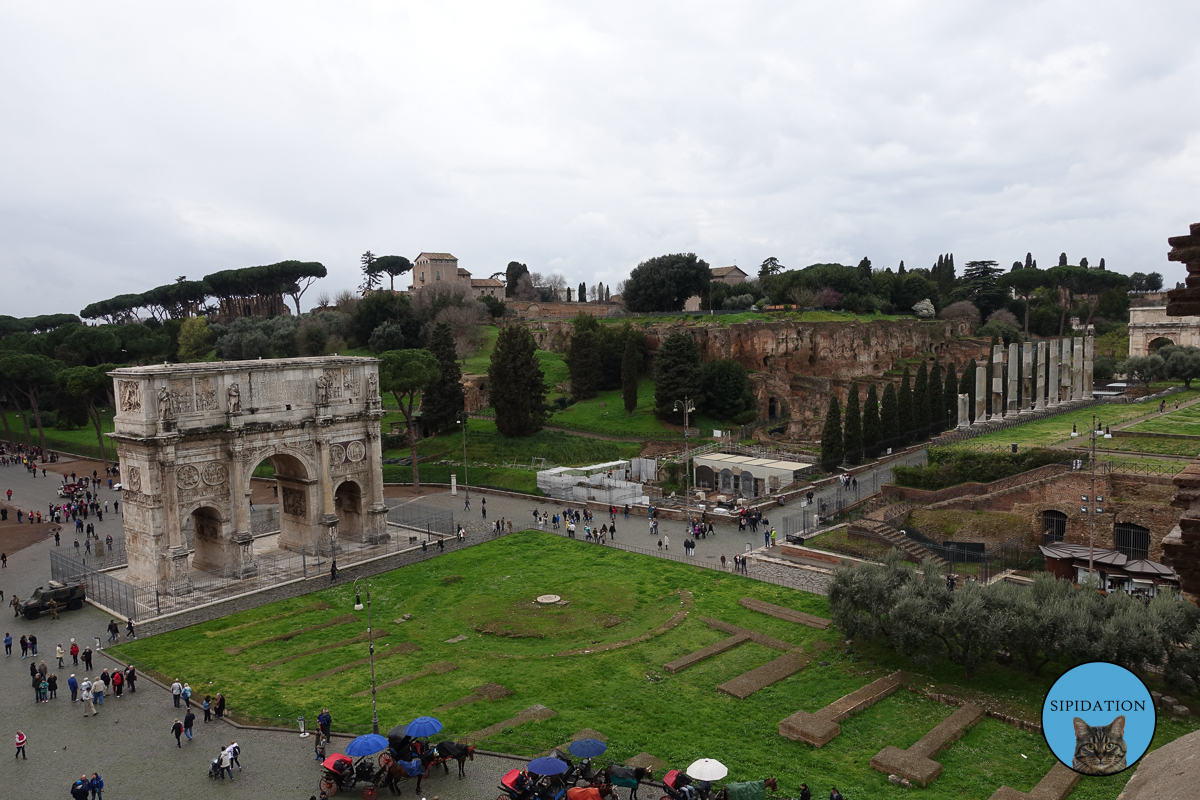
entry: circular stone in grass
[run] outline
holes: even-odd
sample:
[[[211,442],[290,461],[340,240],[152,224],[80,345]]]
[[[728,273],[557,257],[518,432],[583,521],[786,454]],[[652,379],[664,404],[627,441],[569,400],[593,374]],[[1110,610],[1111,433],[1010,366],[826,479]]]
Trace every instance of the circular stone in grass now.
[[[546,605],[559,603],[561,601],[561,597],[556,594],[544,594],[536,597],[536,602],[540,604]]]

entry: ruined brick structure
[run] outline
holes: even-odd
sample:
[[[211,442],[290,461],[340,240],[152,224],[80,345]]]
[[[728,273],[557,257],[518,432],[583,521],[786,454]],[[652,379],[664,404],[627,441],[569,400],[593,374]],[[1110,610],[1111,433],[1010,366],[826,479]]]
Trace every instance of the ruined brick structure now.
[[[863,393],[870,380],[899,380],[893,376],[884,377],[900,360],[928,354],[944,365],[952,361],[960,371],[971,358],[987,361],[988,340],[970,338],[970,325],[962,321],[923,321],[915,320],[840,322],[755,321],[726,325],[686,320],[645,327],[651,360],[664,339],[678,330],[685,330],[696,339],[703,360],[733,359],[750,371],[761,419],[786,421],[789,436],[806,439],[818,436],[831,392],[844,402],[850,381],[858,379]],[[552,321],[530,327],[540,349],[566,352],[572,330],[569,321]]]
[[[1093,506],[1103,508],[1103,514],[1096,514],[1094,543],[1096,547],[1115,549],[1114,528],[1119,523],[1131,523],[1150,530],[1149,560],[1162,562],[1164,558],[1164,539],[1180,520],[1181,512],[1171,504],[1173,493],[1172,479],[1164,476],[1119,475],[1096,475],[1095,496],[1103,500],[1093,501],[1091,472],[1082,471],[1066,473],[990,494],[961,497],[933,504],[928,508],[1013,513],[1025,518],[1028,527],[1024,530],[1028,544],[1041,544],[1046,522],[1045,512],[1058,512],[1066,516],[1063,541],[1085,545],[1089,542],[1090,516],[1083,509]],[[922,497],[933,493],[910,489],[898,489],[890,493],[895,497],[920,504]],[[1196,475],[1200,487],[1200,467]],[[1014,537],[1023,531],[1014,531]]]
[[[1173,505],[1182,511],[1178,529],[1171,532],[1165,547],[1165,561],[1179,573],[1183,595],[1200,606],[1200,460],[1191,462],[1173,481],[1177,488]],[[1185,288],[1168,291],[1167,314],[1173,317],[1200,315],[1200,223],[1191,224],[1189,235],[1169,238],[1168,242],[1172,247],[1167,259],[1185,264],[1188,274]]]

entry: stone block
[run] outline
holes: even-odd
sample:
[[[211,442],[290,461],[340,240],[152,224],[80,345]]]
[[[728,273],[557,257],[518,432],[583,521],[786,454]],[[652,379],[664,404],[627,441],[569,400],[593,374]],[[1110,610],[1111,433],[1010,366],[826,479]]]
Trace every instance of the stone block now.
[[[822,747],[841,733],[839,723],[851,714],[862,711],[895,692],[901,685],[906,676],[905,672],[897,672],[889,676],[878,679],[813,713],[799,711],[780,722],[779,731],[782,736],[799,741],[804,741],[816,747]]]
[[[669,673],[674,674],[698,663],[735,647],[750,640],[749,636],[745,634],[737,634],[730,637],[674,660],[664,665],[664,670]]]
[[[1030,792],[1022,792],[1003,785],[991,795],[990,800],[1062,800],[1068,796],[1079,781],[1081,776],[1060,763],[1056,763],[1052,769],[1048,772]]]
[[[808,665],[810,658],[799,651],[791,651],[770,662],[719,685],[718,690],[742,699],[748,697],[760,689],[765,688],[798,672]]]
[[[895,773],[925,787],[942,773],[942,765],[931,758],[961,737],[966,730],[981,721],[984,715],[983,708],[968,702],[954,712],[907,750],[903,750],[894,746],[886,747],[870,760],[872,768],[885,773]]]
[[[798,624],[825,630],[832,624],[831,620],[758,600],[753,598],[741,598],[738,603],[746,608]]]

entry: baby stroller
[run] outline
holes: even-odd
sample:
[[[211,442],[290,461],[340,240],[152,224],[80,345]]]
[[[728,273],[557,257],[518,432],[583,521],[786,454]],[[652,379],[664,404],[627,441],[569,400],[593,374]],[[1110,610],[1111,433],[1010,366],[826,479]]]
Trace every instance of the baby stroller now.
[[[220,756],[211,760],[208,775],[209,779],[216,780],[222,778],[222,770],[220,766]]]

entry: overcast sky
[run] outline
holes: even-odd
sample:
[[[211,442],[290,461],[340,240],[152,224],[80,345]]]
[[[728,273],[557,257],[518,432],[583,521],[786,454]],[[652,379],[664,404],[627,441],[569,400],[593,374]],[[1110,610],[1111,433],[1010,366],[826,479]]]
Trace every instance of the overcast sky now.
[[[870,257],[876,267],[930,266],[942,252],[1009,265],[1030,250],[1044,268],[1063,251],[1122,272],[1162,271],[1169,287],[1184,276],[1182,267],[1166,261],[1167,239],[1200,220],[1200,8],[1197,2],[987,2],[593,3],[1,2],[0,16],[0,314],[76,312],[89,302],[216,270],[294,259],[323,261],[331,272],[304,299],[357,286],[359,255],[450,251],[478,278],[502,269],[512,259],[577,282],[615,284],[647,256],[692,250],[714,266],[735,263],[751,272],[769,255],[789,267]]]

